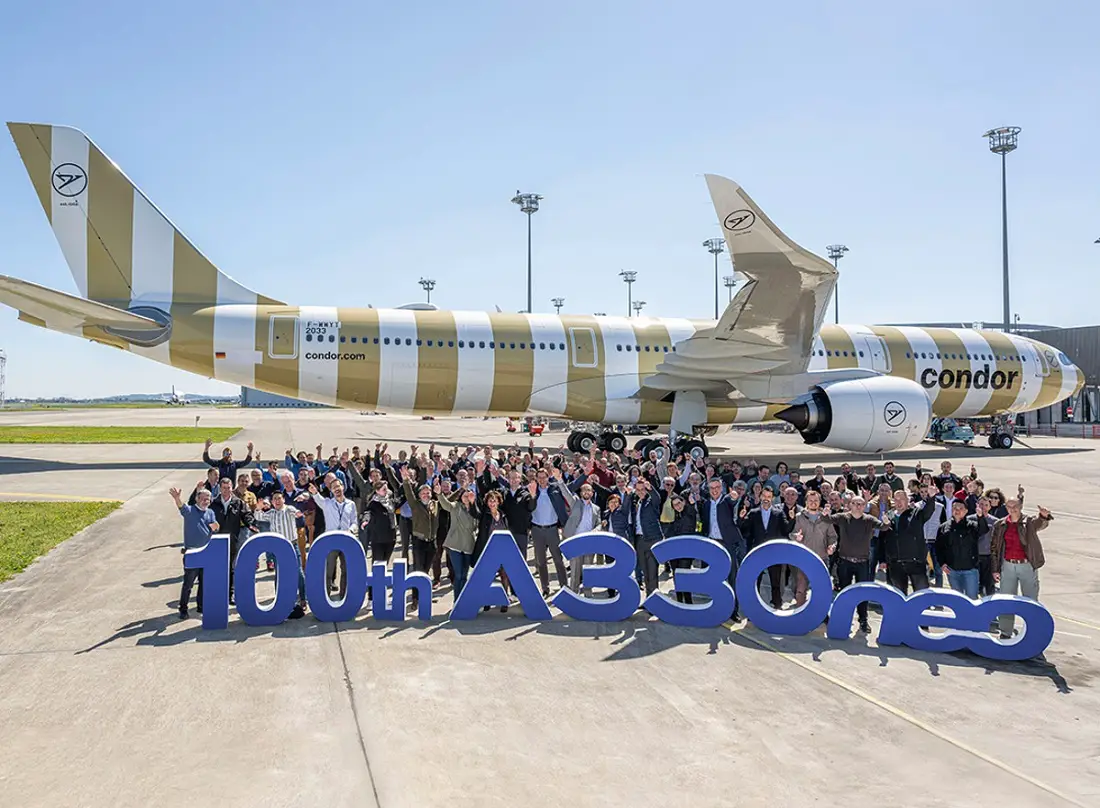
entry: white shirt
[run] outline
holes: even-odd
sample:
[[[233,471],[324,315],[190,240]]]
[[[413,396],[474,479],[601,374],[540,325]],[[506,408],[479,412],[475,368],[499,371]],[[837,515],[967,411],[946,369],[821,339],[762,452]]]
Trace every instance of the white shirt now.
[[[335,498],[326,498],[316,493],[313,497],[315,502],[322,510],[324,514],[326,531],[335,530],[341,530],[353,532],[357,522],[357,513],[355,503],[346,498],[341,502],[337,502]]]

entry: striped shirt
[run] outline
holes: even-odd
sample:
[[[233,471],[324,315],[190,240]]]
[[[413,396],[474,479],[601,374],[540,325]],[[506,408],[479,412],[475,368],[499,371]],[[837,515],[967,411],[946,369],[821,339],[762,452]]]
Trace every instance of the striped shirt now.
[[[293,543],[297,541],[297,531],[296,520],[301,514],[295,507],[285,506],[281,509],[272,508],[265,512],[257,512],[257,521],[262,523],[266,522],[269,530],[283,536]]]

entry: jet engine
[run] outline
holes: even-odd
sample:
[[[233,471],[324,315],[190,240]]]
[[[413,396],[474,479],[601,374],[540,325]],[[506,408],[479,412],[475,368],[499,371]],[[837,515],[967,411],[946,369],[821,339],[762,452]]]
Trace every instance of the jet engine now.
[[[778,413],[776,417],[795,426],[806,442],[859,453],[878,454],[914,447],[925,438],[932,418],[931,401],[923,388],[914,381],[888,376],[877,376],[818,384],[812,389],[808,397]]]

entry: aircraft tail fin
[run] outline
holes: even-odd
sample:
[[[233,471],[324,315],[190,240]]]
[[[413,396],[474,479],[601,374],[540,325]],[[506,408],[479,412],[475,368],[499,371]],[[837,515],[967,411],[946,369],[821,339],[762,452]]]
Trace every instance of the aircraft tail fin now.
[[[13,123],[7,124],[82,297],[124,310],[154,308],[169,313],[173,306],[199,307],[223,303],[254,304],[279,303],[254,293],[216,268],[84,133],[74,128],[47,124]]]

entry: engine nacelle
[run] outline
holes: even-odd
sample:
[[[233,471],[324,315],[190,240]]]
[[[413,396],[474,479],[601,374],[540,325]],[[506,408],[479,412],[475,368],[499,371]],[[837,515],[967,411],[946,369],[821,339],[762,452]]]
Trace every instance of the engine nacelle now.
[[[914,381],[887,376],[879,376],[826,383],[814,387],[808,400],[781,411],[775,416],[794,425],[806,442],[854,452],[879,454],[918,446],[926,436],[932,417],[931,402],[925,390]]]

